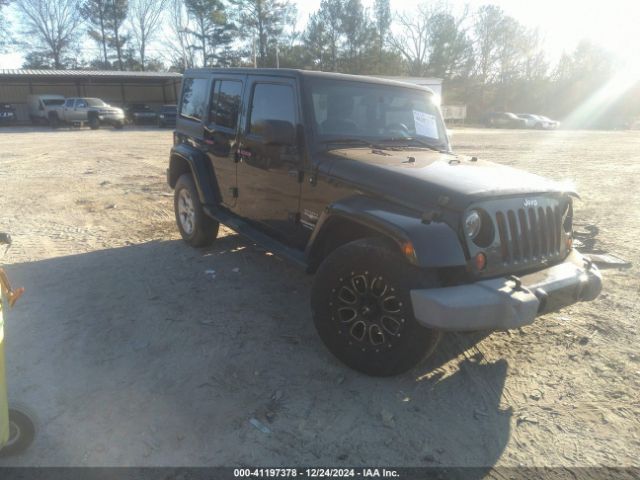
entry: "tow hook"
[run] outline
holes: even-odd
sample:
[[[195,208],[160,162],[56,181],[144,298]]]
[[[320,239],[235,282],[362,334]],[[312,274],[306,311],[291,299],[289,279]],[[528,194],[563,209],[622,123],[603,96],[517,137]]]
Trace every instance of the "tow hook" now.
[[[514,286],[512,288],[513,291],[524,291],[524,289],[522,286],[522,282],[520,278],[514,275],[507,276],[507,280],[513,282]]]
[[[593,267],[593,263],[592,260],[585,256],[586,257],[583,257],[585,271],[591,271]]]

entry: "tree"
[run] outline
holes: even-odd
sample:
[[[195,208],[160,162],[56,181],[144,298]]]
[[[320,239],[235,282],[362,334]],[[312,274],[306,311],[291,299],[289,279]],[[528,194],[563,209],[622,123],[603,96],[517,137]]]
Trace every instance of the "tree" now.
[[[249,37],[257,42],[257,48],[258,66],[266,66],[269,49],[276,43],[280,41],[286,27],[294,24],[296,11],[295,6],[288,0],[230,0],[235,15],[243,31],[247,32]]]
[[[225,7],[221,0],[185,0],[186,9],[193,25],[189,32],[193,36],[195,40],[192,45],[193,49],[201,50],[202,54],[202,66],[206,67],[212,63],[211,60],[218,60],[222,57],[218,53],[220,48],[223,48],[231,42],[232,38],[230,34],[233,26],[228,20]]]
[[[325,34],[325,38],[329,51],[330,70],[334,71],[338,71],[338,60],[342,31],[342,21],[344,10],[344,6],[342,0],[322,0],[317,15],[316,23],[320,22],[323,26]]]
[[[502,25],[505,15],[501,8],[494,5],[484,5],[477,10],[474,26],[474,38],[476,47],[475,51],[476,65],[475,73],[480,83],[484,85],[494,80],[497,75],[500,45],[503,39],[502,30]]]
[[[109,64],[107,49],[108,40],[106,32],[107,12],[108,4],[109,0],[85,0],[81,5],[81,15],[85,18],[89,28],[87,32],[90,37],[98,44],[102,51],[103,64],[102,68],[107,68]]]
[[[128,0],[107,0],[106,17],[106,28],[109,33],[109,45],[116,50],[116,57],[119,70],[123,70],[123,48],[128,40],[127,36],[123,34],[122,28],[128,15],[129,4]]]
[[[376,31],[367,14],[360,0],[346,0],[343,11],[343,15],[341,25],[341,30],[344,35],[343,71],[350,73],[364,73],[363,68],[363,57],[370,55],[375,49]]]
[[[391,25],[392,17],[389,0],[375,0],[374,9],[375,21],[378,45],[378,62],[382,61],[383,52]]]
[[[0,0],[0,54],[8,44],[10,40],[9,28],[10,28],[9,22],[4,18],[3,11],[4,7],[8,6],[10,0]]]
[[[167,0],[132,0],[130,8],[130,31],[137,49],[141,70],[145,71],[146,53],[149,42],[152,40],[161,24],[162,16],[167,4]]]
[[[52,66],[57,69],[62,68],[65,60],[64,55],[69,52],[78,34],[79,27],[82,23],[79,0],[15,0],[15,5],[21,17],[25,32],[31,47],[44,55],[49,56],[52,60]]]
[[[398,33],[390,36],[390,44],[395,49],[403,56],[408,65],[409,75],[420,76],[425,73],[429,52],[430,45],[429,40],[429,22],[432,12],[425,4],[418,5],[417,12],[403,12],[396,15],[396,22],[399,24]]]
[[[444,10],[435,12],[428,18],[427,25],[429,40],[428,74],[436,77],[450,79],[468,77],[474,62],[472,43],[462,25],[466,18],[466,11],[458,17]]]
[[[195,67],[195,53],[196,49],[193,43],[193,36],[191,33],[194,27],[184,4],[183,0],[169,0],[168,23],[170,31],[166,38],[165,44],[168,48],[167,59],[173,69],[181,72],[188,68]]]

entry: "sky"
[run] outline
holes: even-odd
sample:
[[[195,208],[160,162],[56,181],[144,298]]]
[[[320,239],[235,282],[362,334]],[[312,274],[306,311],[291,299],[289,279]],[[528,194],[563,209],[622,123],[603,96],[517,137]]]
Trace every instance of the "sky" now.
[[[492,3],[502,7],[504,11],[528,27],[538,27],[543,37],[546,50],[552,60],[559,58],[563,51],[571,51],[581,39],[587,39],[640,67],[640,45],[638,29],[640,22],[640,0],[497,0],[493,1],[481,0],[447,0],[453,9],[461,11],[467,3],[472,10],[486,3]],[[321,0],[294,0],[298,8],[298,29],[302,29],[309,15],[319,7]],[[21,52],[14,52],[0,56],[0,68],[19,68],[22,62]],[[418,2],[414,0],[391,0],[392,11],[412,10]],[[363,0],[364,7],[372,7],[375,0]],[[437,1],[430,1],[431,5]]]

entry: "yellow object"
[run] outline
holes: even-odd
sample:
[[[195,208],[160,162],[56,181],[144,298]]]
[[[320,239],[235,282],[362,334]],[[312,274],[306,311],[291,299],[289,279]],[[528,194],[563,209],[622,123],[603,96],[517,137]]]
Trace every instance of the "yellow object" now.
[[[5,303],[5,296],[3,291],[0,300],[0,449],[9,441],[10,430],[9,423],[9,414],[6,379],[5,373],[4,334],[3,307]]]

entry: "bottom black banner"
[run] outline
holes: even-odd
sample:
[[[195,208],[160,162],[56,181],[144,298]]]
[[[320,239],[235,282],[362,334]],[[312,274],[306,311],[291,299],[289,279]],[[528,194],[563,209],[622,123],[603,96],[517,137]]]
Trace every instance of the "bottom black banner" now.
[[[340,478],[414,480],[469,480],[482,479],[505,480],[610,480],[640,480],[640,467],[621,468],[611,467],[560,467],[556,468],[512,467],[427,467],[423,468],[365,467],[220,467],[182,468],[68,467],[0,467],[0,480],[203,480],[295,478],[304,480],[317,479],[335,479]]]

